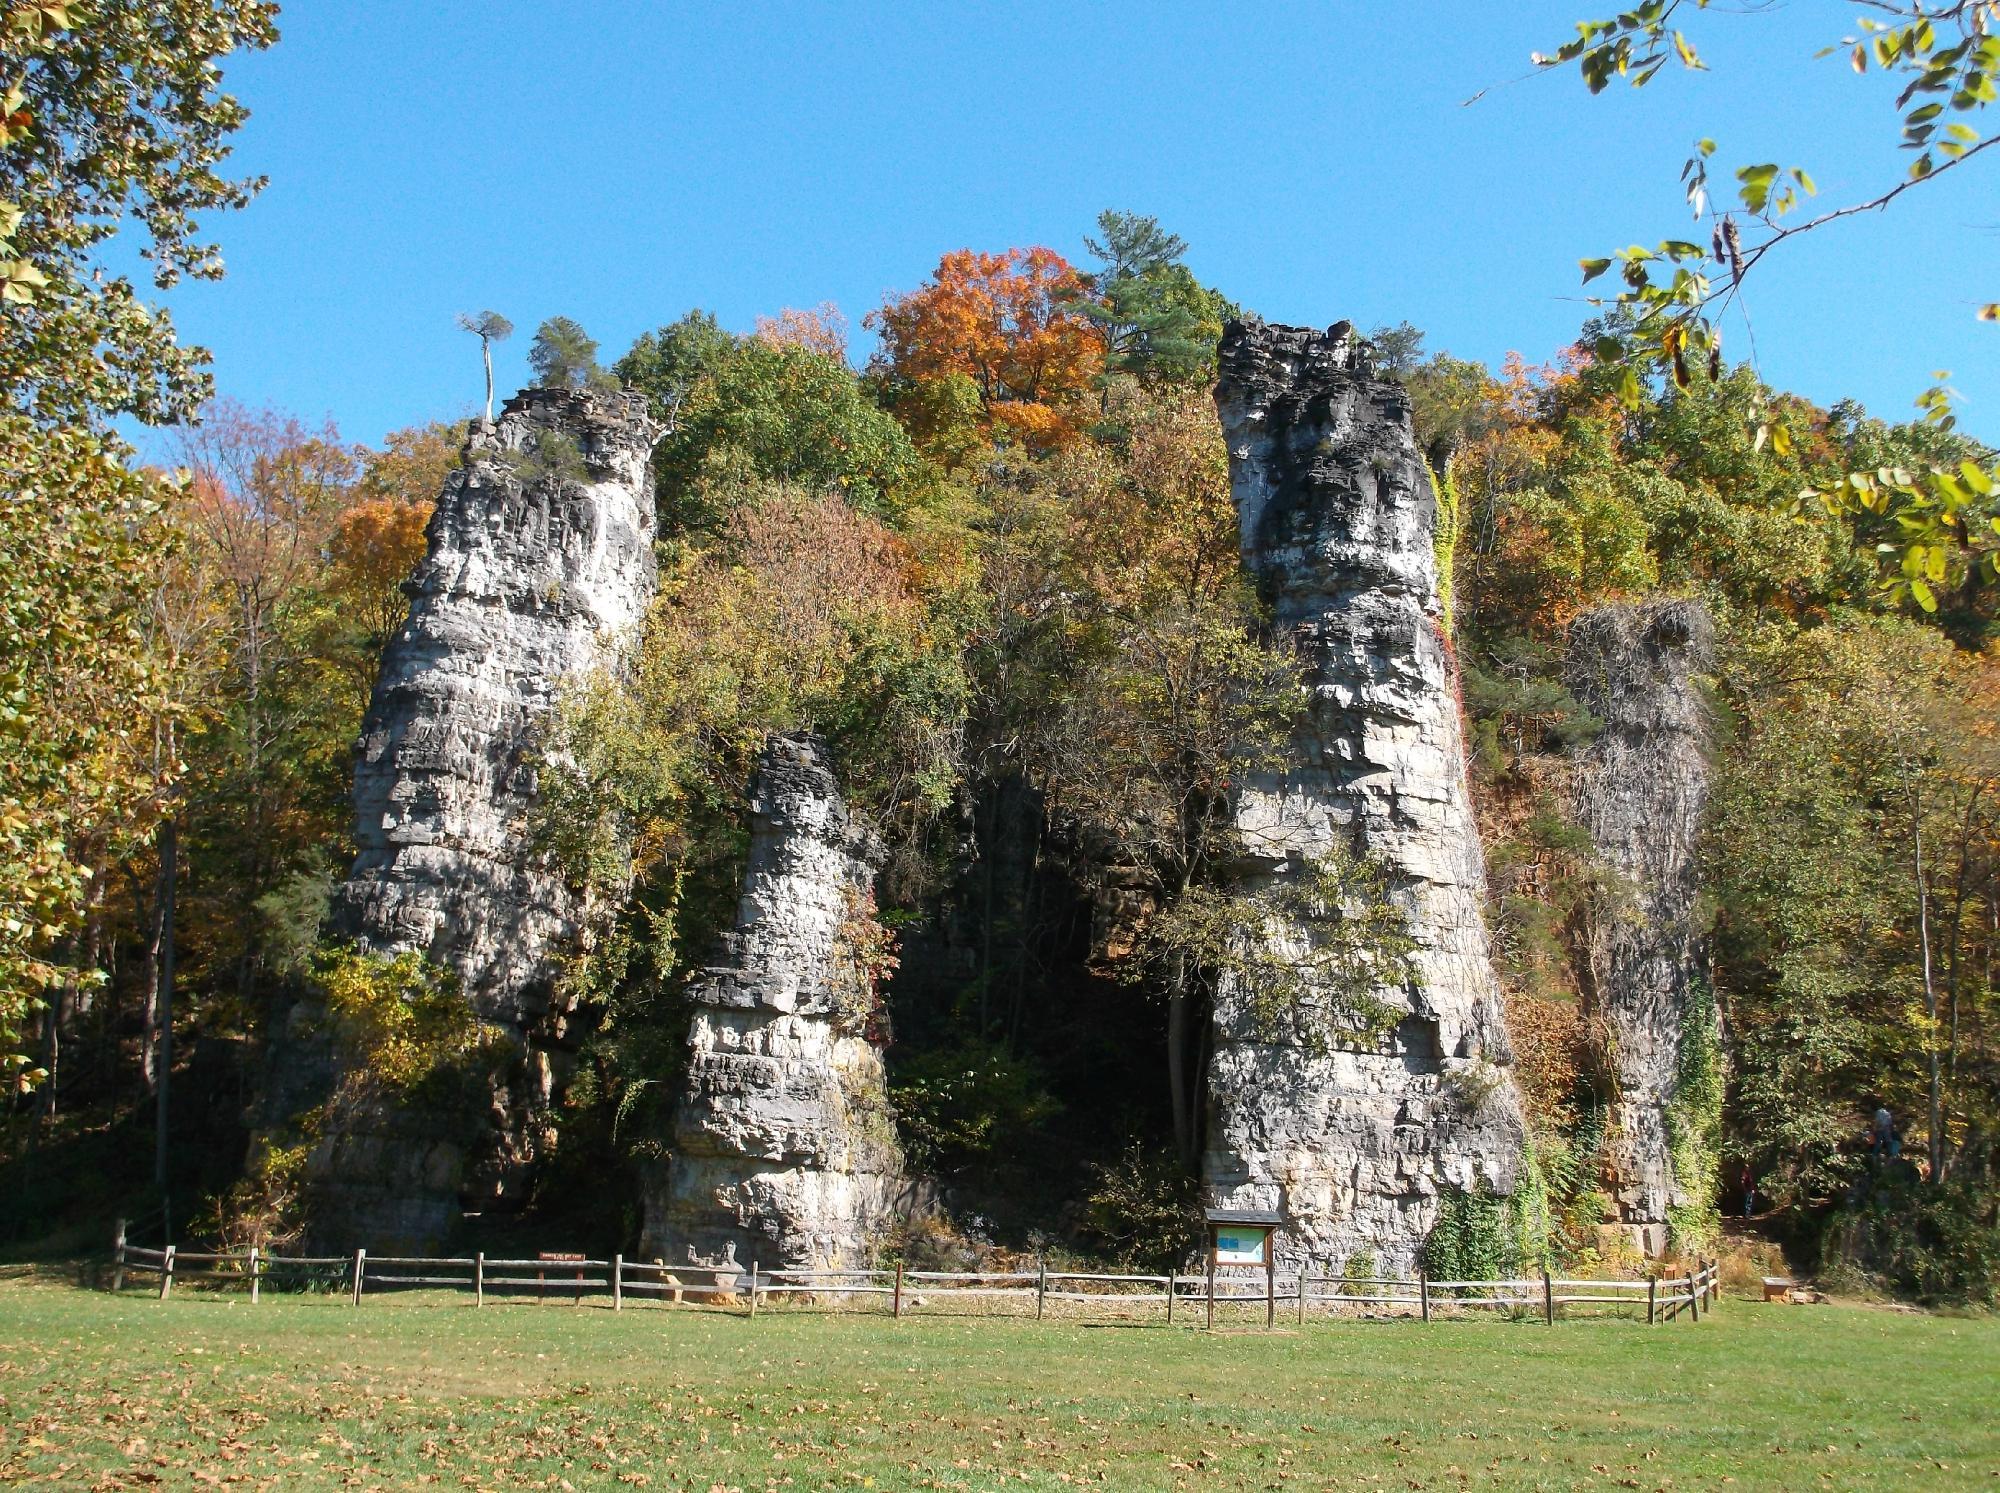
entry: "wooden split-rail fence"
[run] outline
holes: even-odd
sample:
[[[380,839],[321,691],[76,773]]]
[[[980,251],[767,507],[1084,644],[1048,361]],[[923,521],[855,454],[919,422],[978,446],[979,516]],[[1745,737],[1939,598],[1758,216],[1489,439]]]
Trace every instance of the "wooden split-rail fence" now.
[[[1040,1321],[1054,1304],[1074,1315],[1076,1307],[1162,1308],[1166,1324],[1198,1320],[1212,1329],[1218,1309],[1262,1311],[1265,1327],[1353,1309],[1364,1315],[1398,1315],[1426,1321],[1464,1311],[1497,1310],[1556,1322],[1559,1307],[1586,1306],[1644,1307],[1648,1323],[1701,1319],[1720,1298],[1719,1268],[1714,1261],[1699,1261],[1683,1272],[1639,1280],[1568,1279],[1542,1275],[1496,1280],[1365,1278],[1299,1273],[1287,1279],[1268,1272],[1260,1279],[1067,1271],[961,1272],[890,1269],[679,1269],[614,1255],[607,1259],[547,1253],[534,1258],[378,1256],[359,1249],[351,1256],[290,1256],[262,1251],[204,1252],[131,1246],[121,1228],[115,1246],[111,1289],[121,1291],[129,1278],[157,1277],[157,1299],[167,1300],[177,1280],[244,1289],[254,1304],[264,1285],[341,1292],[358,1308],[368,1293],[415,1287],[464,1291],[476,1307],[532,1289],[539,1300],[555,1294],[581,1306],[587,1298],[620,1311],[630,1300],[742,1309],[750,1317],[777,1303],[852,1306],[874,1300],[886,1316],[956,1311],[963,1305],[1009,1302]]]

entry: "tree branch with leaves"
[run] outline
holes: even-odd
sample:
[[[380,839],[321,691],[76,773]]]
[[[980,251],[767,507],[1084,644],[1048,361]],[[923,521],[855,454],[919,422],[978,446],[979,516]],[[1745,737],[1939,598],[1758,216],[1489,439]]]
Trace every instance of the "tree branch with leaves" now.
[[[1860,16],[1856,31],[1818,53],[1843,57],[1856,75],[1880,75],[1900,85],[1894,100],[1901,148],[1912,156],[1903,178],[1839,207],[1807,214],[1818,186],[1806,167],[1761,160],[1733,168],[1733,197],[1721,198],[1712,190],[1717,141],[1700,138],[1680,175],[1692,217],[1708,229],[1705,240],[1671,238],[1581,260],[1586,285],[1616,268],[1621,288],[1591,302],[1614,315],[1591,349],[1599,361],[1619,370],[1619,393],[1628,407],[1639,404],[1642,380],[1657,375],[1686,388],[1697,364],[1719,378],[1723,359],[1722,317],[1740,302],[1746,281],[1781,246],[1845,220],[1886,210],[1908,192],[1971,164],[1997,142],[1974,124],[2000,95],[2000,2],[1983,0],[1928,6],[1918,0],[1856,0],[1874,14]],[[1966,582],[2000,582],[2000,460],[1985,450],[1955,464],[1852,472],[1839,486],[1800,494],[1834,512],[1867,511],[1893,520],[1901,540],[1882,546],[1890,594],[1935,612],[1941,592]],[[1577,36],[1552,53],[1533,55],[1542,69],[1575,67],[1593,95],[1622,79],[1635,88],[1647,85],[1672,61],[1685,70],[1707,70],[1705,61],[1677,22],[1710,7],[1709,0],[1648,0],[1615,17],[1579,22]],[[1951,392],[1939,383],[1917,399],[1923,421],[1948,431],[1954,424]],[[1793,434],[1781,419],[1760,410],[1758,441],[1788,455]],[[2000,321],[2000,301],[1979,307],[1980,318]]]

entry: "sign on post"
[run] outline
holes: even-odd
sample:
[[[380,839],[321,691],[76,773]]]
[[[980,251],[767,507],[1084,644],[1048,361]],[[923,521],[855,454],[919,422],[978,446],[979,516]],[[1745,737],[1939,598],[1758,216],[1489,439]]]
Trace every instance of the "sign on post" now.
[[[1272,1238],[1282,1219],[1275,1210],[1209,1209],[1205,1214],[1209,1235],[1207,1270],[1207,1326],[1214,1327],[1216,1273],[1220,1266],[1262,1266],[1265,1272],[1267,1329],[1275,1322],[1275,1257]]]
[[[1263,1265],[1270,1247],[1272,1226],[1218,1223],[1213,1226],[1212,1246],[1217,1265]]]

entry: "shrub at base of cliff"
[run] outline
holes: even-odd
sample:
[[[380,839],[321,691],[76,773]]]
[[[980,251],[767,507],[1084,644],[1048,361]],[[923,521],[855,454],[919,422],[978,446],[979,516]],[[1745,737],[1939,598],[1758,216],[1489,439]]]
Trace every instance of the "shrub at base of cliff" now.
[[[912,1166],[947,1177],[962,1170],[1012,1166],[1029,1162],[1036,1137],[1061,1108],[1032,1060],[1011,1053],[1001,1044],[974,1039],[907,1057],[896,1063],[889,1092],[905,1152]]]
[[[1682,1201],[1670,1204],[1667,1213],[1671,1245],[1684,1254],[1712,1246],[1719,1229],[1718,1205],[1724,1076],[1715,997],[1704,981],[1691,988],[1684,1011],[1676,1086],[1665,1115],[1669,1157],[1676,1190]]]
[[[312,958],[308,983],[340,1052],[339,1077],[327,1099],[256,1138],[245,1176],[216,1205],[212,1230],[230,1246],[287,1244],[301,1237],[321,1184],[351,1180],[314,1175],[314,1151],[345,1132],[408,1129],[427,1143],[469,1138],[473,1123],[491,1107],[491,1074],[508,1053],[508,1044],[474,1015],[453,974],[411,951],[391,958],[330,946]]]
[[[1938,1187],[1927,1186],[1911,1163],[1894,1161],[1873,1172],[1857,1186],[1853,1200],[1830,1220],[1822,1251],[1821,1283],[1833,1290],[1876,1290],[1933,1304],[2000,1304],[2000,1199],[1976,1183],[1949,1181]]]
[[[1424,1268],[1433,1279],[1502,1280],[1525,1270],[1602,1267],[1606,1261],[1598,1245],[1596,1223],[1605,1210],[1605,1198],[1596,1186],[1596,1165],[1604,1134],[1604,1111],[1596,1106],[1585,1110],[1572,1129],[1534,1134],[1523,1149],[1512,1194],[1501,1196],[1484,1190],[1447,1192],[1423,1252]]]
[[[1082,1240],[1125,1268],[1158,1273],[1187,1269],[1200,1253],[1203,1245],[1201,1184],[1169,1150],[1151,1150],[1135,1144],[1117,1162],[1095,1166],[1095,1187],[1086,1200],[1080,1232]]]
[[[1507,1278],[1515,1271],[1519,1258],[1519,1231],[1510,1200],[1483,1190],[1471,1191],[1454,1190],[1443,1195],[1438,1218],[1425,1244],[1423,1254],[1424,1271],[1431,1279],[1479,1281]]]

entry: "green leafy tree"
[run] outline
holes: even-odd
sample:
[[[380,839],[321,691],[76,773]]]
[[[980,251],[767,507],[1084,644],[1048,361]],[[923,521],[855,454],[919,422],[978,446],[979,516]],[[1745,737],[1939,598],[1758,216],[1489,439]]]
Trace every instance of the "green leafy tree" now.
[[[149,580],[169,547],[149,485],[131,472],[110,423],[122,415],[157,424],[187,413],[206,396],[205,352],[178,344],[171,318],[104,258],[107,242],[123,229],[149,260],[156,289],[222,274],[220,256],[199,234],[202,214],[242,206],[260,183],[228,179],[220,170],[246,111],[219,88],[218,58],[273,41],[275,6],[258,0],[96,0],[86,11],[54,2],[8,5],[0,23],[0,299],[0,506],[0,602],[12,647],[0,675],[0,1052],[15,1052],[20,1023],[52,979],[51,955],[82,919],[91,877],[85,848],[108,821],[136,830],[157,778],[132,769],[131,733],[154,686],[140,635]]]
[[[732,502],[761,482],[785,483],[805,490],[838,492],[855,509],[885,517],[926,499],[934,478],[899,422],[876,403],[868,387],[843,360],[815,347],[758,336],[736,338],[719,327],[712,315],[698,310],[655,332],[644,334],[616,367],[625,384],[644,391],[671,428],[654,452],[663,521],[671,533],[711,533],[726,522]]]
[[[1806,167],[1759,160],[1734,167],[1729,197],[1712,192],[1717,142],[1701,138],[1680,172],[1684,194],[1702,237],[1637,244],[1580,262],[1586,284],[1616,268],[1621,286],[1606,303],[1624,313],[1595,336],[1594,355],[1617,371],[1619,396],[1630,407],[1641,403],[1641,379],[1658,374],[1685,388],[1699,368],[1718,380],[1723,369],[1722,319],[1762,263],[1789,242],[1857,216],[1887,209],[1906,193],[1972,162],[1999,139],[1980,130],[1986,108],[2000,98],[2000,4],[1984,0],[1929,5],[1918,0],[1871,0],[1856,32],[1823,49],[1861,77],[1878,76],[1893,88],[1898,145],[1911,157],[1902,177],[1829,209],[1811,210],[1818,188]],[[1935,612],[1942,594],[1968,580],[2000,581],[2000,457],[1984,447],[1953,462],[1853,470],[1803,495],[1832,509],[1869,512],[1890,519],[1898,529],[1886,582],[1892,594]],[[1534,61],[1547,69],[1575,65],[1592,94],[1620,79],[1642,88],[1674,60],[1685,70],[1706,70],[1706,63],[1677,22],[1708,6],[1708,0],[1648,0],[1617,16],[1580,22],[1574,39]],[[1779,413],[1756,411],[1757,439],[1787,453],[1796,433]],[[1939,385],[1917,400],[1925,419],[1947,430],[1954,423],[1950,391]],[[2000,301],[1982,307],[1981,318],[2000,321]]]

